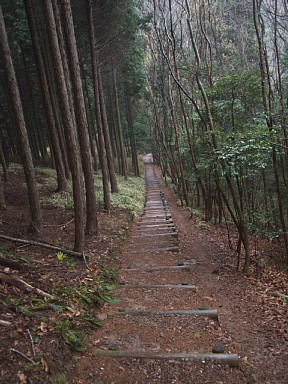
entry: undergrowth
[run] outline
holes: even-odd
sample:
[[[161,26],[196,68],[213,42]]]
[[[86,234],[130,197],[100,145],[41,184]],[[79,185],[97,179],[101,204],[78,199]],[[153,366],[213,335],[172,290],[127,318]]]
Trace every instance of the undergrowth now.
[[[37,329],[43,330],[52,329],[57,332],[71,349],[78,351],[84,351],[83,341],[85,332],[91,327],[96,328],[101,327],[101,321],[97,316],[97,312],[104,303],[116,303],[119,301],[114,291],[118,287],[115,283],[117,276],[114,270],[107,269],[100,272],[94,279],[90,278],[84,279],[80,282],[71,286],[61,285],[57,285],[53,291],[54,298],[26,296],[19,298],[12,295],[7,295],[5,300],[0,300],[0,304],[10,308],[12,305],[16,312],[41,324]]]
[[[122,176],[117,176],[117,180],[119,189],[119,192],[111,194],[111,201],[113,208],[129,211],[134,218],[142,214],[144,202],[145,186],[142,178],[130,177],[126,181]],[[42,203],[65,209],[73,209],[73,202],[72,185],[69,181],[67,191],[54,193],[49,197],[42,198]],[[47,177],[46,185],[51,191],[56,189],[56,175],[54,170],[39,169],[38,172]],[[100,208],[104,206],[103,198],[102,179],[101,174],[95,174],[95,183],[97,202]]]
[[[54,284],[51,292],[56,298],[42,298],[27,296],[19,298],[8,294],[2,304],[15,307],[16,312],[37,322],[41,322],[43,328],[50,328],[58,333],[70,348],[79,351],[83,350],[83,337],[80,330],[89,327],[100,327],[101,323],[97,316],[97,312],[104,303],[118,303],[115,293],[117,276],[115,270],[106,268],[101,271],[96,277],[89,274],[83,279],[67,285],[65,278],[61,284]],[[129,211],[133,217],[141,214],[144,203],[145,186],[142,178],[130,177],[126,181],[123,177],[117,176],[119,192],[110,195],[113,208]],[[67,191],[58,193],[52,192],[57,186],[56,171],[50,168],[35,168],[38,181],[38,188],[47,191],[47,187],[51,192],[50,197],[42,197],[42,204],[50,205],[64,209],[73,209],[73,195],[71,182],[68,183]],[[76,269],[76,261],[61,252],[55,253],[55,259],[66,268]],[[95,184],[97,199],[99,207],[103,206],[102,175],[98,173],[95,177]],[[4,256],[24,260],[23,256],[10,255],[5,249],[0,247],[0,251]],[[15,165],[13,169],[17,171],[19,167]],[[31,261],[25,258],[26,263]]]

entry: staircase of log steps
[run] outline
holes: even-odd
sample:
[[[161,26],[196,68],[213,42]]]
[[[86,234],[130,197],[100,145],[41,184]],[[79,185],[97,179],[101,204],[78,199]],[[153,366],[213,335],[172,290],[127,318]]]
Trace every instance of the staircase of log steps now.
[[[190,280],[197,271],[197,265],[193,259],[181,261],[181,251],[176,229],[170,209],[163,192],[163,180],[158,177],[153,164],[145,164],[146,199],[144,213],[137,221],[133,227],[131,236],[122,252],[122,266],[119,292],[120,303],[113,306],[113,311],[108,313],[108,318],[105,323],[110,322],[105,344],[95,350],[95,356],[102,361],[113,361],[111,366],[115,368],[116,361],[133,359],[160,360],[164,359],[169,364],[178,360],[188,362],[211,362],[226,364],[232,367],[237,367],[240,363],[240,357],[234,353],[224,353],[222,346],[217,344],[215,333],[220,326],[217,309],[200,308],[201,298],[201,292]],[[205,345],[211,345],[210,350],[204,350],[202,345],[205,338]],[[168,331],[169,337],[164,336]]]

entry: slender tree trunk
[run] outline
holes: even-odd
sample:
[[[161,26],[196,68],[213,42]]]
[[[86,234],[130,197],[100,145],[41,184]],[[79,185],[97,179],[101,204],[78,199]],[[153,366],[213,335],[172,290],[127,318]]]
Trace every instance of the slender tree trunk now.
[[[90,44],[91,50],[92,71],[94,91],[95,103],[96,116],[98,128],[99,152],[100,156],[100,160],[102,172],[103,191],[104,199],[104,206],[109,212],[112,208],[109,189],[109,173],[107,161],[103,131],[102,119],[101,114],[101,108],[99,92],[98,62],[96,48],[96,39],[94,27],[94,21],[92,4],[92,0],[87,0],[87,5],[89,25]]]
[[[68,47],[68,53],[70,65],[71,77],[75,108],[75,114],[80,144],[86,192],[86,233],[90,234],[90,235],[97,232],[97,206],[94,182],[94,177],[90,142],[89,138],[88,125],[84,99],[80,68],[75,36],[70,0],[62,0],[64,24],[66,33],[66,39]]]
[[[98,141],[97,136],[95,133],[95,126],[93,118],[91,102],[90,97],[88,90],[87,80],[86,77],[83,63],[81,63],[80,62],[82,75],[84,79],[84,93],[87,107],[86,108],[86,112],[88,125],[89,135],[91,147],[91,153],[93,158],[94,164],[94,171],[97,172],[98,168],[98,161],[96,148],[98,148],[97,139]]]
[[[184,168],[182,158],[180,151],[179,136],[179,131],[180,129],[176,111],[174,106],[175,104],[172,95],[172,93],[171,76],[169,76],[168,83],[168,89],[169,103],[171,114],[172,122],[174,127],[175,135],[175,144],[178,160],[180,175],[180,182],[182,189],[182,195],[184,199],[186,205],[188,206],[188,195],[186,185],[184,172]]]
[[[4,183],[2,179],[0,179],[0,211],[2,211],[6,209],[5,197],[4,188]]]
[[[114,166],[114,162],[111,142],[107,118],[106,108],[102,83],[101,73],[99,69],[98,70],[98,76],[99,92],[101,112],[103,132],[105,144],[109,173],[110,177],[111,191],[112,193],[116,193],[118,192],[118,188],[116,176]]]
[[[2,141],[1,134],[1,128],[0,131],[0,161],[2,165],[3,177],[4,184],[5,183],[9,181],[8,170],[6,160],[4,154]],[[1,125],[1,121],[0,119],[0,123]]]
[[[31,217],[31,229],[35,231],[41,231],[42,227],[42,220],[39,197],[36,185],[36,181],[34,168],[27,133],[20,96],[15,72],[12,61],[2,10],[0,5],[0,50],[2,57],[4,68],[11,104],[15,118],[21,151],[24,172],[27,186]]]
[[[37,154],[41,154],[40,158],[43,165],[45,165],[47,156],[47,151],[44,143],[46,134],[44,130],[40,128],[40,124],[32,92],[33,86],[30,78],[28,69],[27,64],[27,60],[24,53],[23,47],[21,47],[21,53],[24,67],[25,71],[25,74],[27,85],[25,89],[25,94],[29,94],[29,99],[28,104],[31,111],[31,119],[33,130],[34,135]]]
[[[132,160],[134,174],[136,177],[140,177],[140,174],[138,162],[137,151],[135,135],[134,128],[132,112],[131,100],[130,96],[126,95],[125,101],[126,100],[127,119],[129,134],[130,140],[130,144]]]
[[[61,156],[62,156],[66,179],[69,180],[71,179],[70,168],[68,156],[67,152],[67,146],[65,141],[62,115],[60,110],[59,105],[61,105],[61,101],[58,102],[56,81],[56,77],[53,70],[53,66],[51,58],[52,57],[51,50],[47,46],[48,53],[45,57],[45,65],[47,80],[49,84],[49,91],[51,103],[55,121],[55,127],[57,131],[57,135],[59,140],[59,144]]]
[[[61,102],[61,109],[66,139],[73,186],[74,211],[75,221],[75,231],[74,250],[82,253],[84,246],[84,231],[85,225],[83,195],[84,191],[83,184],[79,148],[77,140],[77,135],[71,114],[69,101],[60,51],[53,10],[50,0],[43,0],[44,10],[52,56],[56,79],[57,90],[59,94]]]
[[[24,3],[29,27],[33,46],[33,52],[34,52],[39,79],[42,96],[47,122],[47,126],[49,131],[51,146],[52,151],[57,175],[57,191],[65,191],[67,188],[67,180],[65,174],[65,170],[62,156],[59,143],[59,136],[57,130],[51,102],[49,94],[49,88],[45,71],[44,63],[42,58],[40,44],[34,18],[32,11],[32,7],[31,0],[24,0]]]
[[[113,70],[113,85],[115,102],[116,116],[117,125],[116,123],[117,134],[119,143],[120,156],[121,166],[121,173],[124,177],[126,181],[128,178],[127,164],[126,157],[124,141],[121,120],[119,102],[117,86],[116,77],[116,72],[114,67]]]
[[[109,95],[110,113],[112,117],[112,125],[111,123],[112,131],[111,138],[112,144],[114,141],[114,156],[117,160],[117,165],[118,173],[122,175],[122,168],[120,152],[120,147],[119,140],[118,129],[116,121],[116,114],[113,95],[111,80],[109,83]]]

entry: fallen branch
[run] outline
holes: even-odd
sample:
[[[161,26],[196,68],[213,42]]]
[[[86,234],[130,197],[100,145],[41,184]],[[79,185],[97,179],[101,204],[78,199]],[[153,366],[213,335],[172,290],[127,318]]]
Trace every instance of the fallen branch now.
[[[10,351],[15,353],[21,356],[27,360],[34,365],[38,365],[40,363],[35,362],[34,360],[30,358],[20,351],[13,348],[11,348]]]
[[[24,268],[21,264],[15,261],[3,257],[1,253],[0,256],[0,265],[11,268],[11,269],[18,270],[23,270]]]
[[[11,286],[15,286],[20,289],[24,291],[29,292],[33,291],[37,293],[40,296],[46,297],[52,300],[56,300],[56,297],[38,288],[34,287],[23,280],[14,278],[14,277],[9,276],[2,274],[0,274],[0,281],[7,284]]]
[[[288,295],[283,294],[275,291],[271,291],[267,293],[270,294],[272,296],[276,297],[280,297],[280,298],[288,300]]]
[[[11,322],[3,320],[0,319],[0,326],[11,327],[13,324]]]
[[[29,329],[27,330],[31,343],[31,344],[32,349],[33,353],[34,358],[36,356],[35,345],[34,347],[34,342],[33,338]]]
[[[11,237],[3,235],[0,235],[0,239],[1,239],[17,243],[19,243],[34,246],[50,249],[63,253],[70,256],[79,258],[83,258],[83,253],[78,252],[70,250],[60,247],[49,244],[34,241],[30,240],[25,240]]]

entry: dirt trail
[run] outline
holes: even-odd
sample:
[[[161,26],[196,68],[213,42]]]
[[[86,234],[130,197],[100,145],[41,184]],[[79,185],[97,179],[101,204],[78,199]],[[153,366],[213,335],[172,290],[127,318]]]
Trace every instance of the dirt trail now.
[[[279,342],[270,338],[268,331],[261,326],[261,310],[257,314],[250,302],[251,298],[247,292],[252,289],[246,279],[223,268],[223,257],[213,238],[189,218],[189,214],[178,207],[170,191],[166,190],[158,169],[151,164],[146,164],[146,180],[147,194],[144,214],[135,224],[121,252],[119,304],[105,308],[101,316],[105,318],[103,328],[90,337],[87,353],[79,358],[74,370],[75,384],[102,383],[116,384],[141,383],[267,383],[287,383],[288,375],[285,366],[285,355],[279,346],[276,354],[266,353],[272,345]],[[215,349],[223,349],[222,353],[213,353]]]

